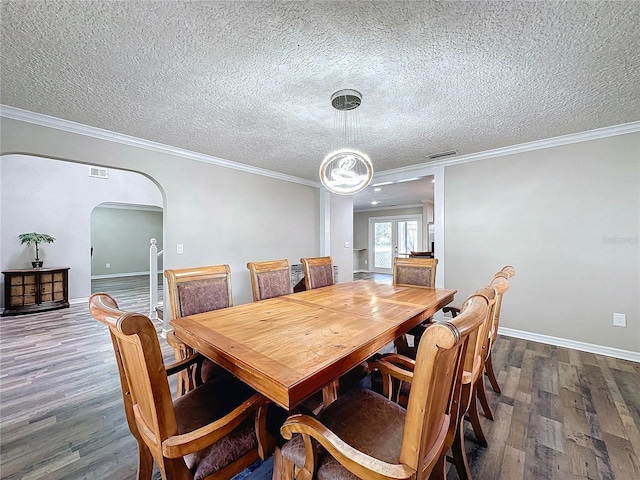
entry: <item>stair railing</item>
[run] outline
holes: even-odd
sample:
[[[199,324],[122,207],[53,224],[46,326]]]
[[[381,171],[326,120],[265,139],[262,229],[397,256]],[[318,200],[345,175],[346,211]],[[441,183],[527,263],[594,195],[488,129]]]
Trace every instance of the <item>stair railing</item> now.
[[[156,308],[159,306],[158,299],[158,259],[163,255],[163,251],[158,252],[157,244],[156,238],[151,238],[150,241],[149,257],[150,267],[149,271],[150,279],[150,319],[157,319],[157,312]]]

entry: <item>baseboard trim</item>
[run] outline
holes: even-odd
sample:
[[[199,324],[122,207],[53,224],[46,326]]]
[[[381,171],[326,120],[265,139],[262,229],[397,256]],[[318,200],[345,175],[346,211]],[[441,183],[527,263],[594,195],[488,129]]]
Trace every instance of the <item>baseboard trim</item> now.
[[[551,345],[563,347],[621,359],[640,363],[640,352],[631,351],[605,346],[540,334],[502,327],[499,327],[498,334],[501,335],[523,339]]]
[[[69,299],[69,304],[72,305],[80,304],[84,303],[88,303],[89,299],[89,297],[81,297],[77,298]]]
[[[147,272],[139,272],[121,273],[94,275],[91,276],[91,280],[100,279],[117,278],[121,277],[144,276],[149,276],[150,272],[146,271]],[[159,272],[159,276],[163,273]]]

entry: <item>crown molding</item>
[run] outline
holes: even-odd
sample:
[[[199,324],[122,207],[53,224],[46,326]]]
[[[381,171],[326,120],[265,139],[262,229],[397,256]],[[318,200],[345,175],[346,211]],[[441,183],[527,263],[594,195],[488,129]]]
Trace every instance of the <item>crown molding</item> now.
[[[162,212],[163,210],[162,206],[148,205],[134,204],[130,204],[115,202],[106,202],[98,204],[95,208],[111,209],[126,210],[145,211],[158,212]]]
[[[8,118],[90,137],[177,156],[268,177],[318,188],[323,186],[318,182],[236,162],[126,135],[70,121],[0,104],[0,117]],[[537,150],[625,134],[640,132],[640,120],[629,123],[586,131],[470,154],[388,170],[376,172],[373,179],[379,181],[389,177],[421,176],[437,167],[449,166]]]
[[[102,129],[66,120],[20,109],[15,107],[0,104],[0,117],[11,119],[64,131],[98,139],[181,157],[196,161],[207,163],[272,178],[313,187],[320,188],[322,184],[318,182],[273,171],[187,150]]]
[[[354,213],[376,211],[393,210],[411,208],[424,208],[424,201],[420,204],[413,204],[401,205],[374,207],[358,208],[354,208]]]
[[[418,164],[406,167],[378,172],[374,177],[374,181],[380,181],[389,176],[403,177],[408,176],[422,176],[426,173],[430,174],[434,167],[449,166],[516,154],[598,139],[614,136],[640,132],[640,120],[629,123],[560,136],[481,152],[459,156],[452,158]]]

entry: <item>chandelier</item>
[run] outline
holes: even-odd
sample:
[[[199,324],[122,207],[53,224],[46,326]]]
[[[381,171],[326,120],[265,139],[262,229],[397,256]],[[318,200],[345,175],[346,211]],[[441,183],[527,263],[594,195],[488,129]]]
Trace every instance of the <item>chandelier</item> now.
[[[328,154],[324,159],[320,167],[320,178],[323,185],[330,191],[337,194],[348,195],[356,193],[364,189],[370,183],[373,173],[372,163],[367,155],[355,149],[354,145],[360,143],[360,135],[359,122],[356,110],[360,105],[362,97],[360,93],[354,90],[346,89],[334,93],[331,97],[331,104],[336,109],[335,126],[343,135],[343,147]]]

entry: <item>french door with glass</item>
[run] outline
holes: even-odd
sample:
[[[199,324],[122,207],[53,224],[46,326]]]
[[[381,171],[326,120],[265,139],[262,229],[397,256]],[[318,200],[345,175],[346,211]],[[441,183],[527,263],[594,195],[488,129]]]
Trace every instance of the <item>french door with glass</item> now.
[[[409,256],[410,251],[420,251],[422,247],[422,215],[413,215],[415,216],[375,217],[369,219],[369,270],[376,273],[392,273],[393,259],[398,256],[405,257]]]

